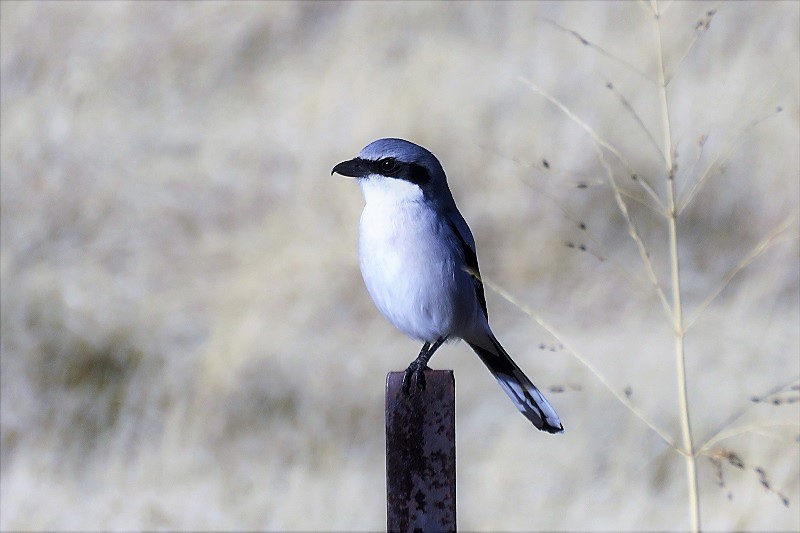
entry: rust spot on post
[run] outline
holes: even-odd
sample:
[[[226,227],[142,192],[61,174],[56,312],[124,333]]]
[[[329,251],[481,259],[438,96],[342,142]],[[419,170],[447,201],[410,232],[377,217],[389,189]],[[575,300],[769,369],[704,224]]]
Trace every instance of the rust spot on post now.
[[[387,528],[389,532],[432,531],[456,531],[455,391],[455,384],[452,370],[429,370],[425,372],[427,385],[424,391],[418,389],[412,384],[411,397],[405,396],[402,391],[403,372],[392,372],[387,375],[386,388],[386,456],[387,486]]]

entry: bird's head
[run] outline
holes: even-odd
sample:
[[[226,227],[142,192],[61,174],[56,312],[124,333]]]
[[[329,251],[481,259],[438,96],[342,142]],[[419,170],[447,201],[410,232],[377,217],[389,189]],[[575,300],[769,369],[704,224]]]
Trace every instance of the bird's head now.
[[[394,138],[383,138],[375,141],[363,148],[356,158],[339,163],[331,171],[343,176],[357,178],[360,184],[366,201],[389,202],[396,203],[406,201],[437,201],[452,200],[443,168],[437,158],[427,149],[405,140]]]

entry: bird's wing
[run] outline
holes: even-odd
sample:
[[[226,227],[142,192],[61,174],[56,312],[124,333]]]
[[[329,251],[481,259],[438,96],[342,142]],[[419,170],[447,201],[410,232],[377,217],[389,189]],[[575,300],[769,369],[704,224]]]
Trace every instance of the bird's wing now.
[[[466,222],[456,208],[446,215],[446,219],[460,246],[465,262],[465,269],[471,276],[474,285],[475,293],[485,317],[488,318],[488,314],[483,284],[481,280],[474,238]]]

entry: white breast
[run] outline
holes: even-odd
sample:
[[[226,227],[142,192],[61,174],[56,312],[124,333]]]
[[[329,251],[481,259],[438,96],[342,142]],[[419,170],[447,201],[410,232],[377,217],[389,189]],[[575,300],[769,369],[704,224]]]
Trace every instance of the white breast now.
[[[396,327],[410,337],[426,342],[433,342],[460,330],[461,323],[474,313],[475,300],[461,268],[456,265],[459,260],[449,228],[423,200],[419,187],[405,181],[387,178],[362,180],[361,184],[366,203],[360,222],[359,252],[362,275],[371,297],[382,314]]]

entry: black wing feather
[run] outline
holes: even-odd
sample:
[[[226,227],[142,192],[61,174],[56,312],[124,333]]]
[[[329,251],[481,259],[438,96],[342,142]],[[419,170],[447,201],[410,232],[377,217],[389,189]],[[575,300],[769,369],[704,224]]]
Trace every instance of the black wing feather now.
[[[480,272],[476,253],[461,234],[453,221],[448,217],[448,224],[460,243],[467,267],[472,270],[471,274],[475,290],[476,296],[480,304],[485,317],[488,319],[488,313],[483,284],[480,278]]]

